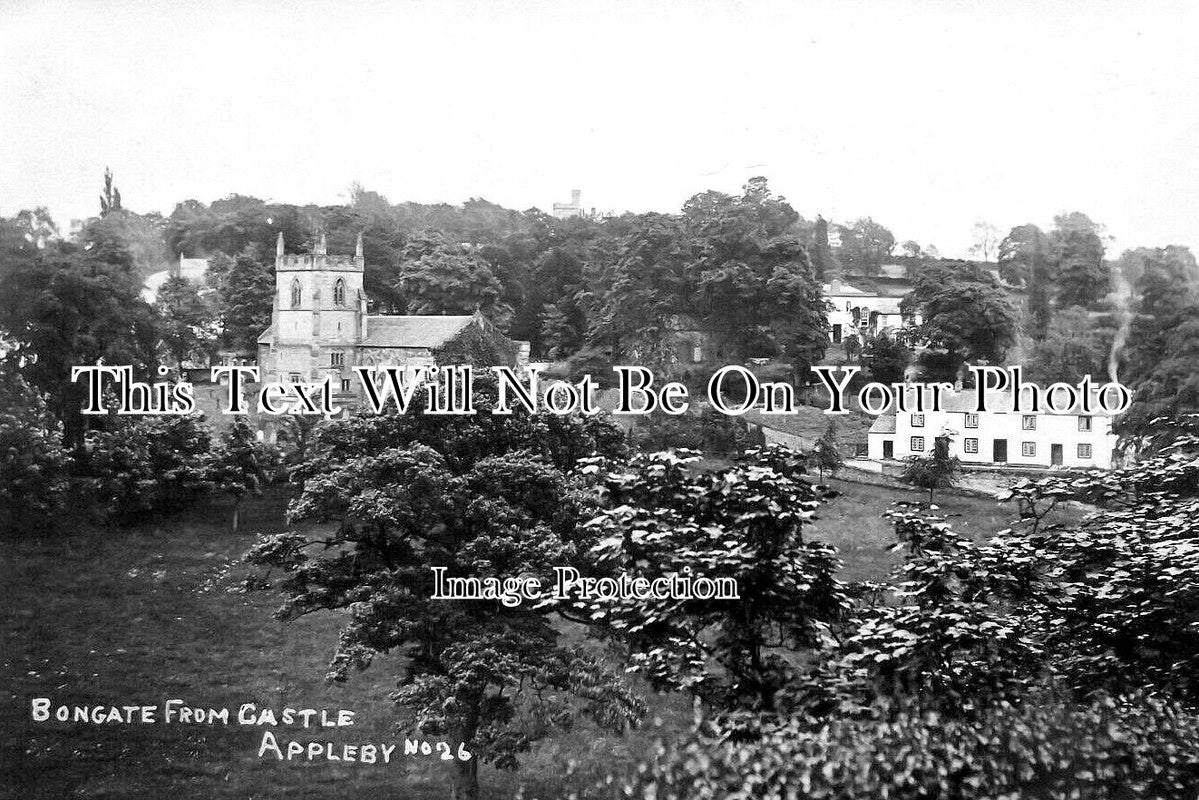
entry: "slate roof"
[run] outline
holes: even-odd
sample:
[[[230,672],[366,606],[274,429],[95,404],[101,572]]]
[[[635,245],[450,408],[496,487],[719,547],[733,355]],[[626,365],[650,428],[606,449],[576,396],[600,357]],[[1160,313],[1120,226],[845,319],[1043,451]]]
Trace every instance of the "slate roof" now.
[[[257,342],[260,344],[271,344],[274,336],[274,325],[272,324],[258,337]]]
[[[454,338],[476,319],[474,315],[458,316],[368,316],[367,321],[367,337],[360,344],[365,347],[387,347],[432,349],[440,347]]]
[[[894,413],[887,413],[877,417],[869,429],[868,433],[873,434],[891,434],[896,432],[896,419]]]

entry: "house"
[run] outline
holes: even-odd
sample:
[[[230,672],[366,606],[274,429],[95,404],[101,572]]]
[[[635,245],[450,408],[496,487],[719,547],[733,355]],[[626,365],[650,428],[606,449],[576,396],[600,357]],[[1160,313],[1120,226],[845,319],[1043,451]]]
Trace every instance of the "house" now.
[[[552,215],[558,219],[579,218],[584,217],[584,211],[581,205],[581,191],[575,188],[571,193],[572,198],[570,203],[562,203],[554,202],[552,208]]]
[[[1112,430],[1112,418],[1100,412],[1086,413],[1079,402],[1066,413],[1027,413],[1027,398],[1022,399],[1020,411],[1013,411],[1013,395],[1008,392],[988,392],[985,412],[976,412],[977,396],[972,390],[943,396],[940,411],[908,412],[890,411],[879,416],[868,431],[868,459],[879,462],[900,461],[912,456],[929,456],[938,437],[948,437],[950,454],[957,457],[965,467],[1013,466],[1039,468],[1055,466],[1111,468],[1115,459],[1116,436]]]
[[[159,291],[169,278],[176,277],[182,277],[194,285],[203,288],[206,282],[206,275],[208,267],[208,258],[186,258],[180,253],[178,264],[172,264],[169,269],[156,272],[149,275],[143,281],[142,297],[147,303],[154,304]]]
[[[451,316],[397,316],[368,314],[366,296],[363,290],[364,259],[361,234],[354,255],[328,255],[324,235],[313,254],[285,255],[283,235],[279,235],[276,256],[276,285],[271,324],[258,338],[258,363],[261,381],[315,382],[332,376],[336,392],[357,394],[360,385],[352,368],[363,365],[417,367],[445,363],[505,364],[511,366],[527,364],[529,343],[510,340],[480,313]]]
[[[828,315],[831,343],[838,344],[849,338],[856,338],[863,342],[881,333],[893,334],[909,323],[920,324],[919,314],[906,318],[899,308],[903,294],[891,295],[875,290],[864,290],[845,283],[838,279],[834,279],[821,287],[829,307]]]

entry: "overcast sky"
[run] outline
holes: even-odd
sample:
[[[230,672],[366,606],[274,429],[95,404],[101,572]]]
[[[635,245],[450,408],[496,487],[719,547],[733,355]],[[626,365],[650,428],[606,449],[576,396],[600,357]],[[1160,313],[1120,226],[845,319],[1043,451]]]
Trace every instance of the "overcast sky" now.
[[[868,214],[904,239],[934,244],[946,255],[963,253],[977,219],[1006,229],[1030,221],[1049,227],[1056,212],[1082,210],[1107,227],[1116,247],[1199,242],[1199,3],[1073,1],[746,3],[681,0],[669,2],[378,2],[44,2],[0,1],[0,215],[45,204],[62,224],[97,212],[102,170],[111,166],[127,208],[167,213],[183,198],[210,201],[235,192],[291,203],[342,203],[353,180],[396,201],[452,202],[479,196],[517,209],[549,207],[581,188],[585,206],[614,211],[677,211],[688,196],[706,189],[734,191],[759,173],[803,215],[847,220]]]

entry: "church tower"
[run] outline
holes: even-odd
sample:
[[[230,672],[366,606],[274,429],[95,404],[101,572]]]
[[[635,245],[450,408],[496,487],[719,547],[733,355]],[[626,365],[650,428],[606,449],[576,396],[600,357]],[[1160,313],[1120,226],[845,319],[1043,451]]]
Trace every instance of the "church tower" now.
[[[355,347],[366,335],[366,306],[363,284],[364,263],[362,237],[359,233],[355,255],[329,255],[323,233],[312,254],[286,255],[284,238],[281,232],[277,240],[275,269],[276,283],[271,329],[260,339],[259,363],[264,369],[263,380],[319,380],[330,374],[335,375],[335,389],[351,376]]]

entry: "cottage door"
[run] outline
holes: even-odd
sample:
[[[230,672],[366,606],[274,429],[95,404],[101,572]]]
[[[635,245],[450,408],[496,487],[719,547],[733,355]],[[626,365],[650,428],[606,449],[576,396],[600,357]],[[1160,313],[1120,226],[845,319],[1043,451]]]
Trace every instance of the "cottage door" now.
[[[1007,441],[1003,439],[998,439],[993,441],[993,462],[998,463],[1007,463]]]
[[[1059,465],[1063,464],[1063,445],[1059,444],[1051,444],[1051,465]]]
[[[894,443],[890,440],[885,440],[883,443],[883,459],[894,459]]]

